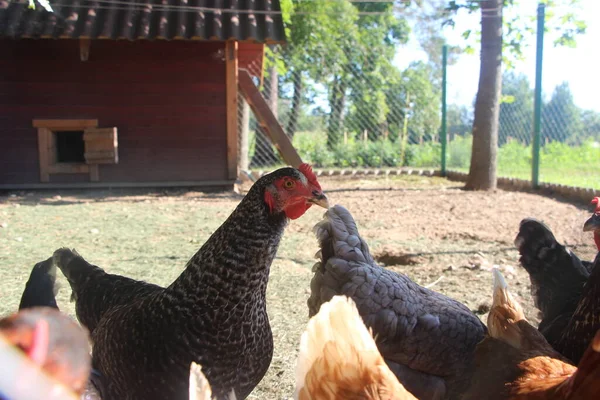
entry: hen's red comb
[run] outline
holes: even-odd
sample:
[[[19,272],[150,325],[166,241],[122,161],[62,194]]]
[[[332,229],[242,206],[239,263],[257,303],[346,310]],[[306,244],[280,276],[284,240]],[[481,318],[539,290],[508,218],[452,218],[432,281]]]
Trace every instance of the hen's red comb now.
[[[311,166],[310,165],[306,163],[302,163],[298,168],[299,171],[304,174],[307,179],[312,185],[316,187],[320,190],[321,188],[316,176],[313,171]]]
[[[32,342],[31,346],[27,352],[28,357],[36,364],[39,366],[43,366],[46,360],[48,354],[49,340],[49,325],[47,321],[42,319],[37,322],[34,328]]]
[[[600,197],[594,197],[591,202],[591,204],[596,205],[595,213],[599,213],[600,211]]]

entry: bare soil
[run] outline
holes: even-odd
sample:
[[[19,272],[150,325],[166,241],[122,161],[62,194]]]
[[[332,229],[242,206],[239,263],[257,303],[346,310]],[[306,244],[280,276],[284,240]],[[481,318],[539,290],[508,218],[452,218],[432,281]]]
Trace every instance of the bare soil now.
[[[582,232],[583,222],[591,215],[588,207],[530,193],[499,191],[488,193],[463,191],[460,184],[440,178],[402,176],[353,179],[319,178],[332,203],[342,204],[352,212],[373,253],[386,267],[407,275],[417,282],[461,301],[484,319],[491,303],[491,266],[500,265],[512,289],[522,303],[531,321],[537,324],[537,313],[531,301],[528,276],[518,263],[518,255],[513,243],[521,218],[535,217],[547,223],[561,242],[572,247],[573,251],[586,260],[596,255],[591,236]],[[203,193],[185,190],[148,191],[140,190],[105,190],[88,192],[69,191],[51,192],[13,192],[0,197],[0,316],[15,311],[31,268],[36,262],[48,258],[57,247],[65,246],[74,247],[87,259],[111,272],[166,285],[180,273],[187,261],[207,238],[226,218],[243,197],[239,193]],[[299,339],[308,319],[306,303],[317,244],[311,229],[322,218],[323,210],[313,207],[301,218],[290,223],[272,268],[267,300],[275,344],[275,352],[269,373],[249,398],[286,399],[293,393],[295,364]],[[62,288],[57,298],[62,309],[73,315],[67,283],[62,279]]]

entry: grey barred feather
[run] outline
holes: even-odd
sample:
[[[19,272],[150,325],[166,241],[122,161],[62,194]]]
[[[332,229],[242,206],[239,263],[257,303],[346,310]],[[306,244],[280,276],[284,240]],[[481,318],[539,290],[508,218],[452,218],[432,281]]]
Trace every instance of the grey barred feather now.
[[[321,259],[313,268],[315,274],[311,282],[311,295],[308,300],[309,316],[315,315],[322,304],[328,301],[335,295],[346,295],[354,300],[366,325],[372,328],[380,351],[388,364],[406,388],[419,398],[435,399],[440,398],[456,398],[465,387],[468,380],[466,373],[471,364],[476,344],[483,339],[486,329],[480,320],[464,305],[441,294],[420,286],[406,276],[383,268],[375,262],[364,239],[360,236],[355,222],[349,211],[338,204],[328,210],[323,220],[314,229],[319,242]]]
[[[58,251],[54,258],[72,286],[78,319],[91,331],[94,344],[93,363],[108,383],[109,400],[138,399],[183,399],[188,398],[189,368],[191,361],[200,364],[217,398],[227,398],[233,390],[237,398],[244,399],[261,380],[270,365],[273,352],[273,341],[267,313],[265,299],[269,270],[288,220],[283,212],[271,213],[264,201],[264,189],[283,176],[302,177],[295,168],[282,168],[258,180],[233,212],[188,262],[182,274],[166,288],[107,273],[64,249]]]

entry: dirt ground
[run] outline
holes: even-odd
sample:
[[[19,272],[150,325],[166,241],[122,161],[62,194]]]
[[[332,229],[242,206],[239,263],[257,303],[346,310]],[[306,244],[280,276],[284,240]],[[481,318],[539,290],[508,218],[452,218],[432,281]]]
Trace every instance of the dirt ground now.
[[[529,278],[518,263],[518,255],[513,244],[520,220],[525,217],[536,217],[546,222],[561,242],[568,245],[584,259],[591,259],[595,253],[591,235],[582,233],[583,222],[591,215],[589,207],[529,193],[498,191],[491,193],[466,192],[460,189],[461,184],[439,178],[402,176],[361,179],[319,178],[332,204],[342,204],[352,212],[373,253],[389,268],[408,275],[417,282],[462,301],[485,320],[487,307],[491,304],[491,266],[500,265],[512,290],[522,302],[530,319],[538,323],[529,292]],[[34,263],[49,257],[56,248],[63,246],[75,247],[86,259],[112,272],[165,285],[172,281],[203,242],[225,219],[243,196],[233,193],[203,193],[182,190],[144,191],[106,191],[90,192],[14,192],[0,197],[0,293],[0,316],[16,310],[24,284]],[[295,364],[299,339],[308,319],[306,303],[314,258],[317,247],[312,228],[322,217],[324,211],[313,207],[301,218],[290,223],[272,267],[267,299],[276,350],[269,372],[250,397],[258,399],[288,399],[293,392]],[[73,315],[73,306],[68,301],[68,285],[63,279],[58,298],[61,309]]]

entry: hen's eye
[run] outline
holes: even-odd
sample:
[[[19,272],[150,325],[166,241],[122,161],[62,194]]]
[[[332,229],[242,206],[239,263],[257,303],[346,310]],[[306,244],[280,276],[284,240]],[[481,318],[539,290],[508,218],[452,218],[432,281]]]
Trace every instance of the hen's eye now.
[[[294,181],[290,180],[286,180],[284,183],[284,187],[287,189],[292,189],[295,185]]]

